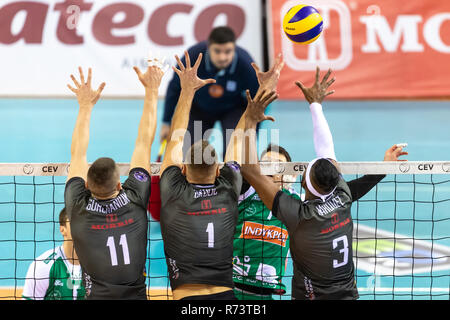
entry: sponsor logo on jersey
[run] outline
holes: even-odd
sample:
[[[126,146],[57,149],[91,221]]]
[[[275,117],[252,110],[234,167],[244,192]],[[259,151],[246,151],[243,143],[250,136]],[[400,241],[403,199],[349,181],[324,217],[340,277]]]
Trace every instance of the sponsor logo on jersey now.
[[[134,176],[136,180],[143,182],[147,182],[149,177],[148,176],[147,174],[141,171],[136,171],[135,173],[134,171]]]
[[[188,215],[212,215],[226,213],[227,211],[227,209],[225,208],[217,208],[219,209],[203,210],[201,211],[187,212]]]
[[[224,89],[221,85],[215,84],[212,85],[211,84],[208,91],[210,95],[210,96],[214,98],[218,98],[222,97],[224,93]]]
[[[265,225],[249,221],[245,221],[242,226],[240,238],[246,239],[250,239],[263,241],[275,244],[284,247],[286,246],[286,241],[288,238],[288,234],[287,230],[281,228],[276,226],[269,225]]]
[[[227,82],[226,87],[227,91],[234,92],[232,91],[236,91],[237,87],[237,82],[235,81],[230,80],[228,81]]]
[[[334,231],[345,226],[351,222],[350,218],[348,218],[343,221],[339,222],[339,221],[331,222],[333,223],[333,225],[327,228],[322,229],[320,233],[322,234],[326,234]],[[337,219],[335,215],[333,219]]]
[[[60,280],[55,280],[54,285],[55,286],[63,286],[64,285],[62,281]]]
[[[233,161],[231,162],[226,162],[228,163],[224,164],[233,170],[237,172],[241,171],[240,170],[240,166],[237,162]]]
[[[111,223],[103,224],[91,225],[91,229],[98,230],[104,230],[118,228],[126,226],[131,224],[134,223],[134,219],[130,218],[122,221],[118,221],[117,223]]]

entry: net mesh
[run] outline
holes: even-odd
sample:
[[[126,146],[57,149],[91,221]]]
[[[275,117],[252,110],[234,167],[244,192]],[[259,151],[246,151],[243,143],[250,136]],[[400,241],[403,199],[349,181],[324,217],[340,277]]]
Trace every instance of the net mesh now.
[[[348,181],[366,174],[388,174],[385,178],[364,197],[353,203],[352,212],[354,223],[354,240],[352,245],[356,272],[355,276],[361,299],[450,299],[450,162],[354,163],[340,163],[344,178]],[[32,262],[44,252],[62,244],[62,237],[59,230],[59,213],[64,206],[64,188],[68,164],[0,164],[0,299],[20,299],[28,268]],[[172,299],[159,223],[149,217],[146,273],[148,299]],[[262,172],[267,175],[287,175],[298,176],[292,186],[297,193],[302,193],[300,180],[307,163],[293,163],[275,164],[261,164]],[[291,299],[292,261],[289,255],[283,280],[287,293],[281,296],[274,295],[273,299]],[[119,164],[123,182],[128,171],[128,164]],[[153,164],[151,174],[159,174],[159,164]]]

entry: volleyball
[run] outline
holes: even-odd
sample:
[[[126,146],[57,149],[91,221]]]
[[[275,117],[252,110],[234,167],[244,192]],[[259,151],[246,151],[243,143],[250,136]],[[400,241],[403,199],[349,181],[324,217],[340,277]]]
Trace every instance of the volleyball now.
[[[317,9],[311,6],[303,4],[299,4],[291,8],[285,15],[283,21],[283,29],[288,39],[295,43],[304,44],[308,44],[313,42],[319,38],[323,30],[323,20]]]

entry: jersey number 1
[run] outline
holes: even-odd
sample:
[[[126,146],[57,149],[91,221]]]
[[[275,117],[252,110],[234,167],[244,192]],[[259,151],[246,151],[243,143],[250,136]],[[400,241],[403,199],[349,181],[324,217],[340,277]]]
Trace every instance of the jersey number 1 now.
[[[208,248],[214,248],[214,225],[211,221],[210,223],[208,223],[206,231],[208,235]]]
[[[111,258],[111,262],[112,266],[117,266],[118,264],[116,249],[114,238],[113,236],[109,236],[106,244],[109,249]],[[122,246],[123,256],[125,265],[130,264],[130,260],[126,234],[122,234],[120,237],[119,245]]]

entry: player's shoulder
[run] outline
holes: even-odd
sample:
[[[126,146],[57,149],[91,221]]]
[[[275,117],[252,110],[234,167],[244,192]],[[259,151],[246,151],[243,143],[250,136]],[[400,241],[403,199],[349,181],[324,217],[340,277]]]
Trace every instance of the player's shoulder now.
[[[343,193],[342,192],[346,194],[351,198],[351,192],[350,188],[345,180],[341,175],[340,177],[338,183],[336,187],[336,191],[339,192]]]
[[[56,247],[54,248],[48,249],[48,250],[44,252],[35,259],[34,264],[36,265],[36,269],[50,269],[53,265],[57,259],[62,258],[60,247]]]

